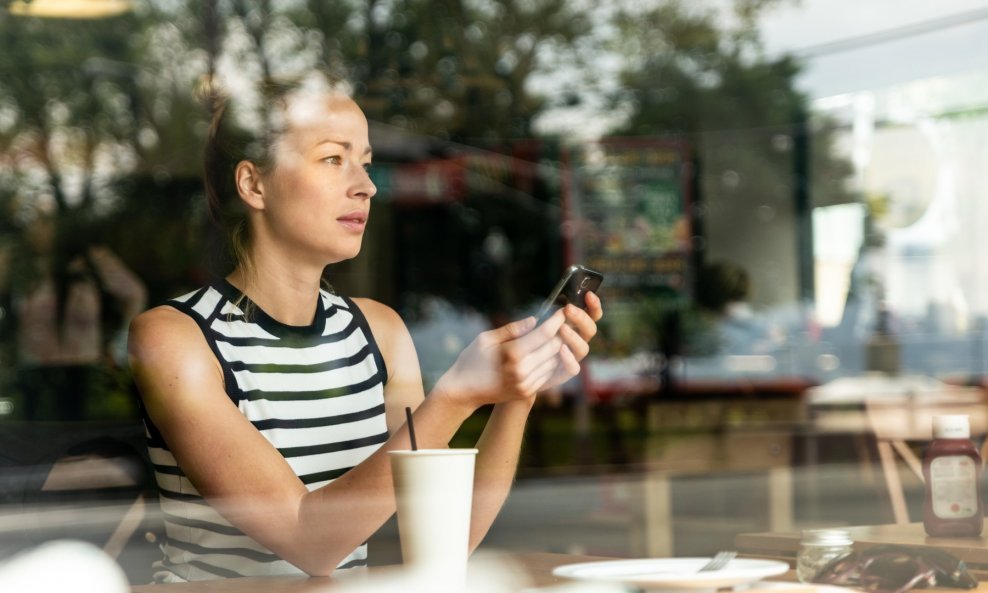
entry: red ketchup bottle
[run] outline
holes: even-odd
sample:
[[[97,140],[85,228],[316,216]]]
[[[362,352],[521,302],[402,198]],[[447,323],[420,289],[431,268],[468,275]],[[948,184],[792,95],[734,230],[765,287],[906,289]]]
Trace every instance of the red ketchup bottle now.
[[[925,484],[924,526],[928,535],[941,537],[954,536],[980,536],[983,526],[983,505],[981,497],[980,481],[982,469],[980,453],[970,438],[970,429],[968,415],[941,415],[933,417],[933,440],[924,457],[923,469]]]

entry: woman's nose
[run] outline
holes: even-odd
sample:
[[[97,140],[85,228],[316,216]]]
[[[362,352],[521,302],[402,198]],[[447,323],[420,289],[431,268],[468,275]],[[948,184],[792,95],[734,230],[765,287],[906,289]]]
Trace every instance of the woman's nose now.
[[[352,195],[356,198],[365,199],[369,199],[376,194],[377,188],[371,179],[370,172],[363,167],[358,167],[357,179],[352,190]]]

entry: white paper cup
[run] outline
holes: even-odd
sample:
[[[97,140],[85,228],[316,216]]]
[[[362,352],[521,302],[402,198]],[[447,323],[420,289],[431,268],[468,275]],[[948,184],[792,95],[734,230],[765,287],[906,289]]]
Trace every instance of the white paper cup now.
[[[0,591],[7,592],[58,593],[69,591],[80,593],[125,593],[130,590],[126,575],[120,566],[101,549],[90,543],[76,540],[53,540],[22,553],[0,564]]]
[[[404,566],[424,573],[438,585],[445,584],[444,589],[451,590],[461,587],[465,581],[468,554],[474,470],[477,449],[421,449],[413,451],[407,450],[390,451],[392,470],[396,495],[398,527]]]

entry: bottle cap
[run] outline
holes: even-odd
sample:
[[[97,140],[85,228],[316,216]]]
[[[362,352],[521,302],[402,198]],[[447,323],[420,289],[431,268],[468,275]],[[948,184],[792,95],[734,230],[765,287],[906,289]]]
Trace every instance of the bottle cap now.
[[[814,530],[804,530],[801,534],[801,543],[807,545],[836,546],[852,545],[852,540],[849,531],[841,529],[818,529]]]
[[[966,415],[938,415],[933,417],[933,437],[944,439],[963,439],[970,438],[970,432],[969,417]]]

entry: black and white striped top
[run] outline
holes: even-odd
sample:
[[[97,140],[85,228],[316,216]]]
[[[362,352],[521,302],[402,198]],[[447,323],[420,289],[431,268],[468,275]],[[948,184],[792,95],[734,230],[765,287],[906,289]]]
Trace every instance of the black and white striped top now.
[[[267,315],[225,280],[220,281],[167,303],[195,319],[223,369],[226,393],[255,428],[277,448],[310,491],[325,485],[368,457],[388,438],[382,390],[387,376],[384,361],[363,315],[351,300],[322,290],[313,324],[306,327],[286,326]],[[301,574],[300,570],[239,531],[208,505],[181,470],[155,426],[145,414],[148,448],[159,490],[166,531],[163,560],[155,563],[155,581],[169,582],[239,576]],[[337,569],[366,566],[366,542],[345,559]]]

